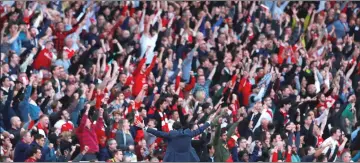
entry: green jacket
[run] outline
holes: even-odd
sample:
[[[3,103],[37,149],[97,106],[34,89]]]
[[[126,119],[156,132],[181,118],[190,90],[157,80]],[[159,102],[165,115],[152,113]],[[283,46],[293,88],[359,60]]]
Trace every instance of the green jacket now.
[[[229,129],[227,135],[227,140],[225,141],[220,138],[221,136],[221,128],[220,124],[217,124],[216,129],[215,136],[214,140],[213,145],[215,149],[215,162],[224,162],[229,159],[230,155],[230,152],[227,146],[227,142],[234,133],[236,128],[237,127],[239,122],[237,122],[233,124],[232,125]]]
[[[354,115],[352,111],[351,112],[352,105],[350,102],[346,107],[342,113],[342,117],[347,118],[348,118],[351,123],[353,123],[354,117]]]

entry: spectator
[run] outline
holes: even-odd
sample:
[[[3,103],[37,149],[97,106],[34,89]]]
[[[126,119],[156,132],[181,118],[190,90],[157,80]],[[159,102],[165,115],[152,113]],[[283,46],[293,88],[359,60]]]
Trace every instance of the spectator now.
[[[41,158],[42,157],[42,153],[39,147],[32,147],[30,153],[29,152],[30,157],[23,162],[38,162]]]
[[[29,150],[31,148],[30,145],[33,141],[33,138],[31,137],[31,133],[27,131],[23,131],[22,133],[21,131],[21,141],[18,142],[15,147],[14,154],[14,161],[17,162],[21,162],[25,161],[27,157],[25,152]],[[39,160],[41,157],[40,155],[40,157]]]
[[[201,162],[215,162],[214,154],[215,152],[214,146],[210,145],[208,145],[207,148],[207,153],[204,153],[201,159]]]
[[[95,132],[97,128],[102,128],[103,126],[103,118],[102,120],[103,111],[101,108],[99,112],[99,117],[96,124],[93,124],[89,118],[88,117],[90,106],[91,105],[86,105],[85,108],[86,109],[81,119],[81,121],[76,133],[79,138],[79,139],[81,150],[83,150],[85,146],[89,146],[89,149],[82,159],[87,161],[97,159],[96,153],[99,152],[98,140]]]
[[[114,157],[111,159],[107,160],[107,162],[122,162],[123,160],[123,156],[124,158],[122,151],[120,150],[115,150],[114,153]]]
[[[109,160],[112,156],[114,156],[115,153],[117,148],[117,142],[113,139],[109,139],[107,142],[107,147],[100,149],[99,157],[99,161],[105,161]]]
[[[145,127],[144,123],[139,123],[138,126],[139,127],[143,128],[145,129],[144,130],[153,134],[156,136],[161,137],[168,140],[169,144],[164,160],[164,161],[168,161],[171,162],[172,160],[181,161],[201,161],[195,152],[195,151],[191,146],[191,138],[200,134],[208,127],[209,127],[211,121],[214,119],[215,115],[212,115],[209,119],[210,122],[207,122],[202,126],[198,129],[194,131],[192,131],[188,129],[183,130],[180,122],[176,122],[173,126],[174,130],[168,133],[155,130],[150,128],[144,128]],[[189,151],[184,155],[179,153],[184,153],[184,151]],[[187,143],[188,145],[184,144]],[[179,141],[174,141],[177,140]]]

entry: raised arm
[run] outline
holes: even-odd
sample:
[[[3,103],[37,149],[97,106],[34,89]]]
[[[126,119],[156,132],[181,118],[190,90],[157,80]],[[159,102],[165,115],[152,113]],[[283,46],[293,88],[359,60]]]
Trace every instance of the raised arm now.
[[[212,80],[217,68],[218,64],[217,62],[216,62],[214,67],[211,72],[208,78],[208,80]]]
[[[143,11],[142,9],[142,14],[141,19],[139,25],[139,33],[143,32],[145,27],[145,26],[144,22],[146,14],[146,4],[145,6],[146,2],[144,5]]]
[[[170,134],[166,132],[159,131],[151,128],[147,128],[145,131],[154,135],[161,138],[170,138]]]
[[[141,59],[136,68],[134,72],[133,71],[133,76],[135,76],[139,74],[141,70],[143,65],[144,65],[146,61],[146,57],[145,57]]]
[[[157,56],[155,54],[150,65],[146,70],[145,75],[149,75],[153,68],[154,68],[156,61]]]
[[[90,104],[87,104],[85,107],[86,110],[81,119],[80,124],[77,130],[77,132],[82,132],[85,127],[87,119],[88,119],[88,113],[90,108]]]
[[[191,131],[191,137],[194,137],[203,133],[204,130],[210,126],[210,122],[206,122],[206,123],[197,129],[198,130]]]

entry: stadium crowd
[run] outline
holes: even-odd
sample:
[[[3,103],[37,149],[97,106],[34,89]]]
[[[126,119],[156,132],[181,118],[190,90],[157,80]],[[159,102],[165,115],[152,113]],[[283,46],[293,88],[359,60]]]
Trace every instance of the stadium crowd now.
[[[84,161],[131,162],[187,161],[216,162],[256,162],[260,161],[281,162],[356,162],[360,160],[360,54],[360,2],[320,1],[187,1],[71,1],[48,1],[37,0],[33,1],[0,1],[1,60],[0,83],[1,113],[0,117],[1,135],[1,162],[75,162]],[[182,137],[170,138],[166,134],[175,131],[190,133],[191,129],[191,146]]]

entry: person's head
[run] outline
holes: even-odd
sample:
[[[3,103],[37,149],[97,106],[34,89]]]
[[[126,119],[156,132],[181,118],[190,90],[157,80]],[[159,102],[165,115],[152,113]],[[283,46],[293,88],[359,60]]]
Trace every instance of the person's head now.
[[[205,91],[201,90],[200,90],[196,91],[196,92],[195,96],[196,100],[201,102],[205,100],[206,96],[206,95]]]
[[[144,118],[148,117],[147,116],[147,112],[144,106],[142,106],[141,108],[140,106],[139,113],[140,111],[140,116]]]
[[[339,19],[342,23],[346,23],[347,21],[347,15],[345,13],[341,13]]]
[[[207,146],[208,153],[211,155],[213,155],[215,153],[215,149],[213,145],[209,144]]]
[[[45,114],[41,115],[39,118],[39,122],[43,127],[48,128],[49,126],[49,117]]]
[[[316,162],[328,162],[327,157],[326,158],[325,154],[322,154],[316,158]]]
[[[128,131],[130,128],[130,124],[128,120],[126,119],[122,119],[122,121],[121,119],[119,123],[120,123],[121,130],[126,131]]]
[[[305,155],[312,155],[316,152],[314,147],[312,146],[306,146],[304,149]]]
[[[10,81],[9,77],[3,76],[1,79],[1,87],[5,87],[6,88],[10,87]]]
[[[226,141],[228,137],[227,134],[226,128],[222,128],[221,135],[221,139],[224,141]]]
[[[269,108],[273,107],[272,106],[272,101],[271,97],[267,96],[269,97],[265,97],[264,102],[265,105]]]
[[[307,88],[307,92],[311,95],[315,94],[316,92],[316,86],[313,84],[309,84]]]
[[[351,159],[351,153],[348,151],[346,151],[342,153],[341,158],[343,162],[351,162],[352,157]]]
[[[29,155],[31,157],[33,157],[37,160],[41,159],[42,153],[41,154],[41,149],[38,147],[31,147],[31,149]]]
[[[310,125],[312,123],[312,119],[311,116],[307,116],[305,120],[304,121],[304,122],[306,125]]]
[[[61,110],[61,116],[60,116],[62,120],[68,121],[69,119],[70,121],[70,115],[67,110],[63,110],[62,112]]]
[[[89,31],[93,34],[97,34],[98,30],[96,26],[97,25],[91,25],[89,29]]]
[[[179,119],[179,115],[178,111],[173,111],[172,115],[172,119],[176,121]]]
[[[330,133],[331,137],[335,140],[339,140],[341,136],[341,130],[339,128],[335,127],[333,127],[332,129],[331,127]]]
[[[147,126],[150,128],[155,128],[157,124],[157,121],[154,119],[149,119]]]
[[[205,85],[206,80],[204,75],[199,75],[198,77],[198,81],[197,82],[201,85]]]
[[[65,39],[65,45],[68,47],[72,47],[72,46],[74,42],[73,42],[72,38],[68,37],[66,38]],[[66,58],[68,58],[67,55]]]
[[[20,60],[20,58],[17,54],[13,53],[12,53],[9,58],[10,58],[10,63],[16,65],[18,65]]]
[[[121,119],[121,112],[119,111],[114,111],[113,113],[113,117],[115,122],[119,122]]]
[[[352,94],[354,95],[350,95],[348,99],[349,103],[355,103],[356,101],[356,95]]]
[[[116,161],[120,161],[118,162],[123,161],[123,156],[124,158],[123,153],[121,150],[116,150],[114,153],[114,159],[115,157]],[[116,141],[115,142],[116,144]]]
[[[58,22],[56,26],[57,28],[57,30],[61,31],[61,32],[65,30],[65,26],[63,22]]]
[[[2,74],[6,74],[9,73],[10,69],[9,68],[9,64],[6,62],[1,62],[1,71],[0,71]]]
[[[21,127],[21,121],[19,117],[18,116],[14,116],[10,119],[12,127],[15,127],[17,129]]]
[[[108,147],[111,151],[115,151],[117,148],[117,143],[115,139],[110,139],[107,141],[107,145]]]
[[[242,137],[241,137],[239,141],[239,147],[243,149],[246,149],[247,146],[247,142],[246,138]]]
[[[45,140],[44,136],[40,134],[38,134],[34,135],[35,142],[39,145],[39,146],[44,147],[45,141]]]
[[[54,77],[59,77],[60,73],[60,66],[52,66],[51,68],[51,72]]]
[[[10,33],[14,33],[18,31],[19,27],[17,24],[10,24],[9,27],[9,31]]]
[[[25,142],[23,143],[29,144],[33,141],[33,137],[32,139],[31,134],[29,131],[23,131],[21,133],[20,131],[20,136],[21,136],[23,141]]]
[[[274,144],[280,141],[282,141],[281,135],[278,133],[274,133],[271,138],[272,143]]]
[[[248,162],[249,160],[249,155],[247,151],[244,151],[240,153],[242,153],[242,154],[240,158],[240,160],[245,161],[243,162]]]
[[[282,92],[282,96],[285,97],[289,97],[291,92],[290,88],[288,86],[284,86],[286,87],[283,87]]]
[[[177,121],[175,123],[174,121],[172,128],[175,130],[179,130],[183,128],[181,124],[181,122]]]
[[[155,157],[152,157],[150,160],[150,162],[159,162],[159,159]]]
[[[283,102],[282,106],[281,104],[281,109],[282,109],[287,112],[288,112],[291,106],[291,103],[287,100],[285,99]]]
[[[165,98],[161,98],[157,100],[159,101],[156,102],[156,108],[157,108],[161,111],[165,110],[168,106],[168,103],[166,99]]]

